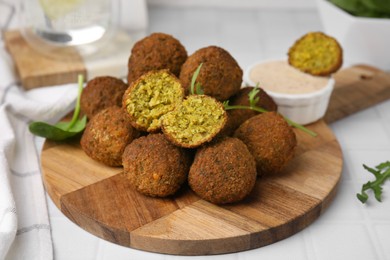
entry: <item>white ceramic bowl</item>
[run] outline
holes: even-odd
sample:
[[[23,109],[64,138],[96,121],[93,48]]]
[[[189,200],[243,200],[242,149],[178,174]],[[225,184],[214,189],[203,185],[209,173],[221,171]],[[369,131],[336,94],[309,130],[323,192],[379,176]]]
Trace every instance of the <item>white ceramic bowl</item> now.
[[[330,77],[326,86],[317,91],[303,94],[287,94],[275,92],[270,91],[265,89],[266,93],[272,97],[278,106],[278,112],[284,116],[297,123],[304,125],[312,123],[322,118],[325,114],[328,107],[329,102],[331,94],[333,90],[335,81],[332,77]],[[250,66],[245,70],[244,75],[244,83],[248,86],[255,86],[257,82],[253,82],[250,78],[250,72],[256,65],[261,64],[268,61],[259,62]]]

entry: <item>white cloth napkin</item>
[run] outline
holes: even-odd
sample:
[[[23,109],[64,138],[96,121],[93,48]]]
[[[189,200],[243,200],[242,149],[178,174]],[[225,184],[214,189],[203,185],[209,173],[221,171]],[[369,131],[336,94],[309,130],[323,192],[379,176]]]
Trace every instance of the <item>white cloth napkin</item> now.
[[[13,260],[22,259],[29,259],[49,260],[53,258],[53,250],[50,227],[44,189],[41,176],[39,152],[35,147],[34,136],[28,131],[28,123],[32,121],[44,121],[53,123],[62,117],[72,109],[77,95],[77,84],[71,84],[60,86],[40,88],[35,90],[24,91],[18,83],[13,71],[14,64],[2,44],[0,34],[0,260],[7,259]],[[121,17],[120,26],[129,32],[133,32],[145,30],[147,26],[147,10],[145,0],[120,0],[121,6]],[[19,27],[17,16],[18,5],[21,0],[0,0],[0,26],[1,32]]]
[[[28,131],[28,122],[33,121],[44,121],[53,122],[66,114],[73,108],[77,94],[77,84],[70,84],[61,86],[42,88],[28,91],[24,91],[17,83],[12,70],[12,62],[5,50],[1,46],[0,53],[0,70],[1,74],[0,81],[0,259],[39,259],[46,260],[54,258],[50,230],[50,226],[41,175],[39,156],[40,152],[35,149],[34,136]]]

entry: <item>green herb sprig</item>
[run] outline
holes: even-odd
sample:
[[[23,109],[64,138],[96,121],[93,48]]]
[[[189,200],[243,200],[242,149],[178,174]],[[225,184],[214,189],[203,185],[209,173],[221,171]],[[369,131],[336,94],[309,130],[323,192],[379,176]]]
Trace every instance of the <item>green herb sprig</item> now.
[[[259,97],[256,97],[260,90],[258,87],[258,83],[255,88],[254,88],[248,93],[249,103],[251,105],[247,106],[237,105],[233,106],[229,105],[229,101],[228,100],[224,102],[223,103],[225,110],[240,109],[248,109],[256,111],[261,113],[268,112],[266,109],[256,106],[257,102],[259,101]],[[314,137],[318,136],[315,132],[310,130],[302,125],[299,124],[293,121],[288,118],[283,116],[287,123],[292,126]]]
[[[78,91],[78,95],[72,119],[70,122],[58,122],[57,124],[53,125],[43,122],[34,122],[30,123],[29,128],[30,132],[35,135],[56,141],[61,141],[74,136],[83,131],[85,127],[87,120],[86,115],[79,119],[80,109],[80,101],[81,95],[83,88],[83,84],[84,80],[82,75],[78,75],[78,83],[79,87]]]
[[[362,185],[362,188],[361,193],[357,193],[357,198],[363,203],[364,203],[369,199],[368,194],[365,192],[370,189],[374,192],[374,195],[377,201],[381,202],[382,192],[382,187],[381,187],[388,178],[390,178],[390,161],[386,161],[386,162],[380,164],[374,168],[371,168],[363,164],[364,169],[371,173],[376,177],[375,181],[369,181],[366,183]]]
[[[258,86],[260,84],[256,84],[256,87],[251,90],[248,94],[249,102],[250,106],[240,106],[242,105],[230,106],[229,104],[229,100],[224,101],[223,104],[225,110],[242,109],[247,109],[256,111],[261,113],[268,112],[267,110],[256,105],[260,98],[256,95],[260,92],[260,90]],[[191,82],[191,86],[190,90],[191,94],[203,94],[202,86],[199,82],[195,82],[200,72],[203,63],[200,63],[200,64],[195,71],[192,77]],[[293,121],[286,117],[284,117],[284,118],[288,124],[314,137],[318,135],[316,133],[301,125]]]
[[[193,94],[197,94],[201,95],[205,93],[204,92],[200,83],[198,82],[196,82],[196,80],[200,72],[201,66],[202,68],[203,63],[200,63],[200,64],[195,71],[192,77],[191,82],[190,93]]]

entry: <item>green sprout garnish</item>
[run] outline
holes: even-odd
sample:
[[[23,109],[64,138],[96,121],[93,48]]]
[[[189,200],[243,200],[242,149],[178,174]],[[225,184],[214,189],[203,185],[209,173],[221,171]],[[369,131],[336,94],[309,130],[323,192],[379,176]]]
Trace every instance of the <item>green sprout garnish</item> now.
[[[83,131],[85,127],[87,120],[85,115],[79,120],[80,108],[80,101],[81,95],[83,88],[83,81],[84,83],[83,75],[78,75],[78,84],[79,88],[78,91],[78,95],[72,119],[70,122],[58,122],[57,124],[53,125],[43,122],[34,122],[30,123],[29,128],[30,132],[35,135],[56,141],[60,141],[74,136]]]
[[[259,97],[256,97],[256,96],[260,91],[259,87],[259,83],[257,83],[255,87],[255,88],[252,89],[248,94],[249,101],[250,103],[250,107],[255,107],[258,101],[259,101]]]
[[[190,90],[191,94],[200,94],[198,95],[204,94],[204,92],[200,83],[198,82],[196,82],[196,80],[200,72],[201,66],[202,68],[203,63],[200,63],[200,64],[195,71],[192,77],[191,83],[191,87]]]
[[[376,180],[374,181],[369,181],[366,183],[362,185],[362,188],[361,193],[357,193],[357,198],[363,203],[365,203],[368,199],[368,194],[365,192],[370,189],[374,192],[374,195],[377,201],[381,202],[382,191],[382,187],[381,187],[388,178],[390,178],[390,161],[385,161],[387,162],[382,163],[375,167],[375,169],[369,167],[363,164],[364,169],[371,173],[375,176]]]
[[[256,84],[256,87],[251,90],[248,94],[249,102],[250,106],[244,106],[238,105],[234,106],[230,106],[228,100],[223,102],[223,105],[225,110],[241,109],[247,109],[256,111],[261,113],[268,112],[267,110],[256,105],[260,98],[255,96],[260,92],[259,84]],[[200,84],[200,83],[195,82],[198,76],[203,63],[201,63],[197,68],[194,73],[192,77],[191,84],[191,94],[203,94],[202,88]],[[283,117],[289,125],[290,125],[314,137],[318,135],[316,133],[301,125],[293,121],[286,117]]]
[[[249,99],[249,106],[235,105],[237,106],[230,106],[228,100],[223,103],[225,110],[240,109],[248,109],[256,111],[261,113],[268,112],[270,112],[265,109],[257,106],[256,105],[259,100],[259,97],[256,97],[260,90],[258,87],[257,83],[256,87],[251,90],[248,95]],[[292,126],[316,138],[317,135],[318,134],[301,125],[293,121],[288,118],[283,116],[287,123]]]

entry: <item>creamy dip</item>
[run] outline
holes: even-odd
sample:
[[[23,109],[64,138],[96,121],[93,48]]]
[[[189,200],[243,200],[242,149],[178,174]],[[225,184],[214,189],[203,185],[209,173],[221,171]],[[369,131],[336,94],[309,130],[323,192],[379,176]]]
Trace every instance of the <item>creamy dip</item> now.
[[[259,83],[259,87],[274,92],[290,94],[301,94],[314,92],[324,88],[327,84],[330,78],[326,77],[313,76],[302,72],[289,65],[287,61],[272,61],[266,63],[255,65],[251,70],[249,74],[249,79],[256,83]]]

